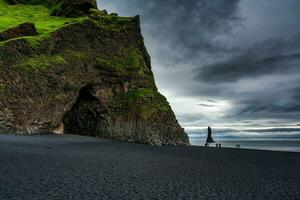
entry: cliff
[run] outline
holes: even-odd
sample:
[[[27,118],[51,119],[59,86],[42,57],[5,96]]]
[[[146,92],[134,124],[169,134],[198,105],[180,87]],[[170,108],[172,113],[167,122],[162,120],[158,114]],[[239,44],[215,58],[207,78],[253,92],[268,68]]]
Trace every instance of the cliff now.
[[[7,133],[31,134],[53,132],[60,130],[67,134],[77,134],[111,138],[119,140],[157,145],[169,144],[174,145],[185,145],[189,143],[187,135],[178,123],[174,114],[166,98],[158,92],[151,69],[150,58],[145,48],[140,28],[139,17],[120,17],[115,14],[108,15],[106,11],[97,10],[95,0],[57,0],[55,4],[37,0],[0,0],[0,52],[0,132]]]

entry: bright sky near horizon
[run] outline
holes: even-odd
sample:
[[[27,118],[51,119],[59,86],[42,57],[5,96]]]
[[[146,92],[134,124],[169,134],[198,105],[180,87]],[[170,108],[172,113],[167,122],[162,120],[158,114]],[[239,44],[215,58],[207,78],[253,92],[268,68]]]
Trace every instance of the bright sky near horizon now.
[[[300,25],[300,0],[213,0],[163,0],[101,0],[97,3],[101,9],[106,9],[110,12],[116,12],[124,16],[141,15],[142,30],[147,48],[152,58],[152,65],[158,87],[161,93],[167,97],[173,108],[181,125],[186,128],[207,126],[244,128],[255,127],[295,127],[300,126]]]

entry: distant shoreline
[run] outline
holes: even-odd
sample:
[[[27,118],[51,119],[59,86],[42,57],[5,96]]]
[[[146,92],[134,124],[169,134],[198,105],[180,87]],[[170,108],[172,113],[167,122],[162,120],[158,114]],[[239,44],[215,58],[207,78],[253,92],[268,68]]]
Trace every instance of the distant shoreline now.
[[[288,151],[272,150],[262,149],[258,149],[244,148],[240,147],[242,148],[226,147],[218,148],[214,146],[207,147],[194,145],[190,145],[190,147],[204,148],[219,149],[221,150],[224,149],[238,150],[239,152],[239,150],[244,151],[257,151],[262,152],[260,151],[265,152],[265,151],[267,152],[282,153],[293,153],[300,154],[300,152]]]

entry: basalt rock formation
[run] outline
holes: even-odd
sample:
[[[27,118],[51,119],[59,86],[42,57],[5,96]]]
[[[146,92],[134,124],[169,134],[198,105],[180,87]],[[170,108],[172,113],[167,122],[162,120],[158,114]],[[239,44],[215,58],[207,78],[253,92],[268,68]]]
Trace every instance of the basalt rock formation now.
[[[30,17],[22,19],[35,24],[38,34],[34,36],[16,35],[11,39],[0,42],[0,132],[5,133],[35,134],[53,132],[60,130],[66,134],[76,134],[110,138],[125,141],[158,145],[168,144],[173,145],[189,145],[188,137],[178,123],[174,114],[166,98],[158,92],[151,69],[151,62],[142,38],[139,17],[120,17],[114,14],[110,15],[105,11],[94,9],[95,3],[87,4],[84,8],[75,2],[94,2],[89,0],[74,1],[68,6],[79,5],[72,7],[82,15],[74,18],[62,17],[53,17],[48,14],[50,7],[46,5],[31,5],[15,0],[16,5],[10,5],[5,0],[0,0],[0,9],[4,7],[8,10],[6,18],[10,15],[16,16],[19,12],[14,14],[17,10],[31,10]],[[36,20],[30,21],[34,15],[45,15],[46,12],[49,16],[43,17],[43,21]],[[7,30],[18,26],[18,22],[8,24]],[[0,26],[0,35],[6,31]],[[3,20],[0,15],[0,24]],[[27,15],[22,13],[22,17]]]

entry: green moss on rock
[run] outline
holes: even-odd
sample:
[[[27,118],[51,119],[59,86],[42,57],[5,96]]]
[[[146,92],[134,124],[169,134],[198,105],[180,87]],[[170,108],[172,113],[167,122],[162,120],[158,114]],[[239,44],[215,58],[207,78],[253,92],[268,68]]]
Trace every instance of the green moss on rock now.
[[[149,119],[152,115],[156,113],[169,112],[171,111],[171,108],[166,98],[153,88],[143,88],[145,89],[136,90],[132,90],[122,95],[117,96],[112,102],[112,105],[118,107],[119,111],[119,114],[122,114],[130,112],[134,112],[139,113],[139,115],[145,119]]]
[[[49,67],[56,66],[66,63],[66,62],[63,56],[59,54],[51,55],[45,55],[41,54],[43,55],[35,55],[29,58],[22,63],[15,66],[18,69],[20,69],[28,71],[29,70],[35,70],[44,69]]]
[[[139,18],[138,16],[134,17],[120,17],[116,15],[112,14],[106,14],[108,13],[104,10],[91,9],[91,13],[89,17],[97,22],[99,26],[104,27],[102,28],[108,29],[114,31],[119,31],[133,24],[139,23]]]
[[[144,75],[144,71],[145,69],[143,65],[143,58],[140,52],[134,48],[132,47],[128,47],[130,48],[124,48],[121,55],[111,56],[113,57],[103,56],[97,56],[96,58],[99,63],[103,66],[108,67],[112,69],[121,74],[129,74],[132,70],[137,71],[138,71],[140,75]]]

